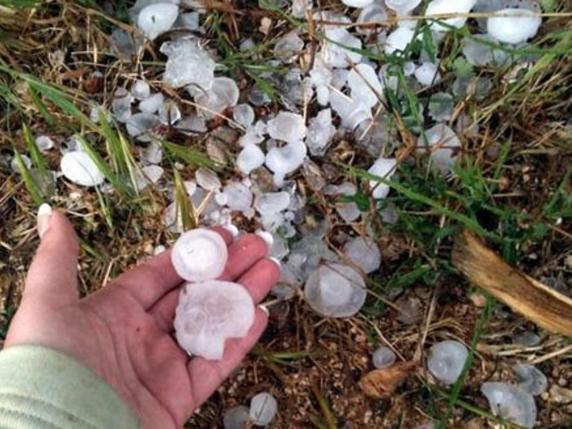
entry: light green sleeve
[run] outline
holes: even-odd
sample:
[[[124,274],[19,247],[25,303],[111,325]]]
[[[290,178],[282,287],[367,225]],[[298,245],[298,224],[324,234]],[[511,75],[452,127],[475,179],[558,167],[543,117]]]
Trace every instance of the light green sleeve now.
[[[141,427],[132,411],[122,401],[113,389],[104,380],[72,358],[49,348],[31,345],[10,347],[0,352],[0,429],[131,429]]]

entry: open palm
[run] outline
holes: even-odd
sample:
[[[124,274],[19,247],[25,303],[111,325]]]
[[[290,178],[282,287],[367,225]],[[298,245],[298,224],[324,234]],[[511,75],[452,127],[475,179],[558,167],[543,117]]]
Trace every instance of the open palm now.
[[[21,305],[11,324],[5,346],[32,344],[50,347],[73,357],[98,374],[113,387],[139,418],[145,428],[180,428],[196,408],[202,404],[238,365],[258,339],[267,324],[267,314],[258,307],[255,322],[246,338],[227,341],[222,361],[209,361],[199,357],[189,357],[176,343],[172,335],[174,314],[181,280],[172,268],[168,251],[131,269],[91,296],[80,300],[77,291],[77,272],[78,240],[71,224],[61,213],[54,212],[29,271]],[[229,246],[229,260],[222,278],[239,282],[249,290],[255,302],[259,302],[279,278],[279,267],[265,256],[267,251],[264,241],[254,235],[244,235],[233,243],[230,234],[223,230],[218,230]]]

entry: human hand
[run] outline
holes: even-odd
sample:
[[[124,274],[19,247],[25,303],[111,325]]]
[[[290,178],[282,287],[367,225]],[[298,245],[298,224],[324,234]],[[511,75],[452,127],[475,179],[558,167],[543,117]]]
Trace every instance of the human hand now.
[[[267,314],[261,308],[257,308],[254,323],[247,337],[226,341],[223,359],[219,361],[208,361],[199,357],[190,358],[177,344],[172,335],[174,314],[178,299],[178,290],[182,280],[172,268],[169,250],[131,269],[95,293],[84,299],[78,297],[77,269],[79,244],[73,227],[63,214],[53,211],[50,216],[39,216],[38,225],[41,241],[27,276],[21,304],[11,323],[4,347],[19,345],[39,345],[52,348],[73,357],[107,381],[136,414],[145,428],[180,428],[195,409],[209,397],[239,364],[261,335],[267,323]],[[228,245],[229,261],[221,279],[236,281],[244,285],[256,303],[260,302],[279,278],[279,268],[274,262],[266,258],[267,248],[263,240],[252,234],[241,236],[234,244],[228,231],[217,229]]]

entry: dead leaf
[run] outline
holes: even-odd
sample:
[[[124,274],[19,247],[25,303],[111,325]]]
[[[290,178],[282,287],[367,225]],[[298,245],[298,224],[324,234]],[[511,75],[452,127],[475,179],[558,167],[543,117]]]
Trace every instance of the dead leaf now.
[[[551,332],[572,336],[572,300],[510,266],[468,231],[465,231],[455,239],[452,258],[454,266],[467,276],[471,282],[485,290],[516,312],[545,329]]]
[[[363,376],[360,381],[360,386],[365,395],[372,398],[380,399],[390,397],[396,389],[410,374],[417,365],[417,362],[399,362],[387,368],[374,370]]]

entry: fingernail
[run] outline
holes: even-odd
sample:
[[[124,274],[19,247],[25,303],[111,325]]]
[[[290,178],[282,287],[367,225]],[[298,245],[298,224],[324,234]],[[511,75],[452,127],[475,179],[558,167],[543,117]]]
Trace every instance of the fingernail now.
[[[234,238],[235,238],[239,235],[239,231],[237,227],[236,226],[232,224],[227,224],[229,225],[224,225],[223,228],[229,232],[232,236]]]
[[[256,230],[255,233],[258,236],[266,243],[269,252],[271,248],[272,248],[274,240],[272,234],[266,231],[260,230]]]
[[[277,258],[273,257],[269,257],[268,259],[275,263],[278,267],[280,270],[281,268],[281,263]]]
[[[269,310],[266,306],[262,305],[257,306],[268,316],[269,316]]]
[[[37,214],[37,229],[39,237],[42,238],[44,234],[45,234],[49,227],[50,220],[52,213],[52,209],[50,205],[46,203],[40,204]]]

